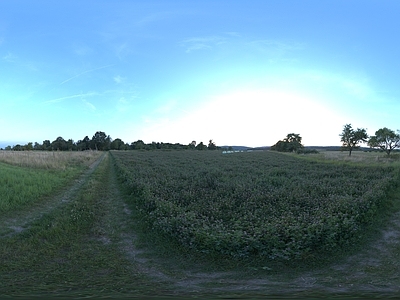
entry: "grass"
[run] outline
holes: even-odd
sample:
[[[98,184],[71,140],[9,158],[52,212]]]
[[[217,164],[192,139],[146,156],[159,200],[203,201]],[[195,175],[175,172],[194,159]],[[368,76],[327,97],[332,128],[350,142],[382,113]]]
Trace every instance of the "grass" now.
[[[255,170],[249,185],[262,170],[265,157],[254,153],[236,153],[229,157],[216,152],[203,153],[184,151],[170,151],[168,155],[161,152],[112,152],[113,158],[108,155],[90,176],[80,177],[81,185],[70,193],[68,200],[51,210],[38,214],[18,232],[0,237],[0,296],[70,297],[77,298],[101,297],[124,298],[228,298],[241,299],[272,298],[343,299],[391,297],[400,291],[400,266],[397,262],[400,255],[400,187],[385,190],[386,205],[376,211],[376,217],[358,242],[333,254],[317,256],[315,260],[287,261],[278,261],[260,257],[237,260],[191,249],[167,232],[155,227],[153,221],[137,209],[136,197],[127,181],[139,179],[141,184],[159,180],[160,188],[167,183],[173,196],[186,195],[175,180],[170,181],[165,169],[172,168],[184,187],[191,176],[184,176],[175,169],[193,168],[201,175],[192,177],[192,187],[222,183],[207,179],[204,169],[215,175],[222,168],[214,162],[224,162],[222,170],[229,173],[241,172],[236,179],[246,179],[243,173]],[[321,174],[318,166],[322,165],[327,174],[335,174],[334,170],[367,170],[368,175],[379,181],[386,177],[372,172],[378,166],[366,160],[343,161],[314,156],[295,156],[288,154],[279,154],[284,161],[289,161],[294,172],[286,170],[287,175],[314,170],[317,176]],[[118,155],[130,155],[121,160],[132,173],[125,177],[124,183],[116,181],[117,175],[124,176],[114,165]],[[1,168],[8,167],[14,170],[49,172],[46,168],[12,166],[2,164]],[[380,167],[395,179],[398,168],[397,161]],[[268,172],[279,176],[280,162],[275,158]],[[147,175],[133,179],[131,174],[139,174],[144,170]],[[9,216],[19,218],[17,211],[9,211]],[[0,226],[9,226],[3,222],[4,217],[0,214]],[[357,177],[356,183],[363,183],[363,177]],[[146,166],[150,166],[154,170],[150,173]],[[61,194],[54,199],[65,198]]]
[[[46,151],[0,151],[0,162],[16,166],[39,169],[64,170],[64,169],[75,166],[88,166],[100,156],[100,152],[94,151],[86,151],[82,152],[72,151],[68,152]]]
[[[22,208],[36,203],[42,200],[58,191],[74,178],[94,161],[99,157],[99,153],[77,153],[37,152],[22,152],[0,151],[0,213],[4,213],[10,211]]]
[[[121,254],[118,242],[119,237],[115,232],[116,226],[120,225],[120,221],[117,215],[112,214],[118,205],[113,196],[109,194],[108,185],[110,169],[107,158],[84,185],[77,195],[67,204],[32,222],[27,229],[19,234],[3,239],[0,244],[0,279],[2,283],[0,289],[0,295],[27,295],[85,297],[96,295],[108,296],[139,295],[145,295],[152,292],[158,287],[158,283],[152,283],[143,275],[125,258]]]

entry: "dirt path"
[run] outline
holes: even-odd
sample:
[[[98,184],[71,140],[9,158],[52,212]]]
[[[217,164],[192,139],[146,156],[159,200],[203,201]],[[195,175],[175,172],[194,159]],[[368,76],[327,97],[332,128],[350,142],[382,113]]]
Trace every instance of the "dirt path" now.
[[[68,202],[76,195],[83,185],[90,177],[104,159],[106,154],[102,154],[96,161],[91,164],[87,170],[71,183],[63,192],[52,197],[47,200],[31,206],[27,209],[24,209],[13,212],[11,217],[0,218],[0,238],[9,237],[25,230],[28,228],[30,223],[64,204]]]

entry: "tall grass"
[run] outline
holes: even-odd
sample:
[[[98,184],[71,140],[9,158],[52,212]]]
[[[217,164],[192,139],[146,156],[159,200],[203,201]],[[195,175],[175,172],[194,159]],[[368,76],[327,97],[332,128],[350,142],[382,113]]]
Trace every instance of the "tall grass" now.
[[[67,152],[55,151],[50,152],[48,151],[0,151],[0,162],[22,167],[46,169],[54,169],[61,170],[73,166],[87,166],[99,157],[102,152],[92,151],[85,151],[81,152],[71,151]]]
[[[25,207],[37,202],[52,194],[66,185],[82,171],[86,167],[92,163],[101,153],[93,152],[22,152],[0,151],[0,212],[6,212]]]

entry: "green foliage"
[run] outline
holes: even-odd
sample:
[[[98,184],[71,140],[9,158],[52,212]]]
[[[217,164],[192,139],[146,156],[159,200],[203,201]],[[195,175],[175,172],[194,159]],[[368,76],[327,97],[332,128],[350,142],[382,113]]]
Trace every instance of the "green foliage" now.
[[[203,144],[203,142],[200,142],[195,148],[198,150],[207,150],[208,149],[206,145]]]
[[[290,133],[287,136],[283,141],[278,141],[275,145],[271,146],[271,150],[282,152],[295,152],[300,151],[300,150],[305,147],[301,144],[302,138],[299,134]]]
[[[271,152],[238,153],[230,156],[222,156],[215,152],[190,151],[186,152],[142,152],[133,154],[128,152],[112,152],[113,156],[120,173],[120,178],[131,192],[132,200],[155,230],[165,232],[190,249],[206,253],[215,253],[234,258],[244,258],[254,256],[272,259],[300,259],[317,250],[326,251],[335,251],[340,247],[354,243],[362,234],[364,226],[371,224],[384,203],[387,189],[398,184],[399,174],[394,167],[373,167],[317,162]]]
[[[357,128],[357,130],[354,130],[351,125],[352,124],[345,124],[342,133],[338,136],[341,136],[342,148],[342,149],[350,151],[349,152],[349,156],[351,156],[352,151],[355,149],[359,148],[359,144],[363,142],[367,142],[368,136],[365,129],[363,128]]]
[[[97,150],[103,151],[105,150],[109,150],[110,148],[111,139],[109,135],[108,137],[104,132],[98,131],[97,131],[92,138],[91,143],[91,148]]]
[[[295,152],[298,154],[318,154],[319,152],[319,151],[315,149],[310,149],[302,148],[300,149],[299,149]]]
[[[384,151],[389,155],[395,149],[400,147],[400,130],[398,134],[397,134],[392,130],[385,127],[384,127],[375,132],[375,136],[371,136],[368,142],[368,145],[373,148],[378,148]]]
[[[217,148],[216,144],[212,141],[214,140],[210,140],[209,139],[208,150],[216,150]]]

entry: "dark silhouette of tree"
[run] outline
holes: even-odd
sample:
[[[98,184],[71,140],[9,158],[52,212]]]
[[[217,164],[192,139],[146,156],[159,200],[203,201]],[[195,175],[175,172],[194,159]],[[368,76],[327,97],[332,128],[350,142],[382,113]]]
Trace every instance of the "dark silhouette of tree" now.
[[[275,151],[284,152],[296,152],[304,148],[304,146],[300,143],[302,142],[302,138],[299,134],[291,133],[290,132],[283,140],[279,140],[277,143],[272,146],[271,145],[271,150]]]
[[[206,145],[203,144],[203,142],[201,142],[195,147],[197,151],[198,150],[207,150],[208,149]]]
[[[375,136],[371,136],[368,142],[368,145],[373,148],[378,148],[386,152],[388,156],[389,156],[392,151],[396,148],[400,148],[400,132],[396,133],[392,130],[385,127],[384,127],[375,132]]]
[[[111,138],[101,131],[97,131],[93,136],[91,142],[91,147],[92,149],[101,151],[105,151],[110,149]]]
[[[214,143],[212,139],[209,140],[208,149],[211,150],[216,150],[217,148],[216,144]]]
[[[118,139],[113,140],[110,145],[110,150],[127,150],[126,145],[121,139],[117,138]]]
[[[64,151],[68,149],[67,144],[67,142],[61,137],[59,137],[51,143],[51,146],[52,150]]]
[[[342,132],[339,136],[341,137],[342,147],[342,149],[350,151],[349,152],[349,156],[351,156],[352,151],[359,148],[359,144],[367,141],[368,137],[367,132],[366,134],[366,129],[362,128],[357,128],[357,130],[354,130],[351,125],[352,124],[345,124]]]

